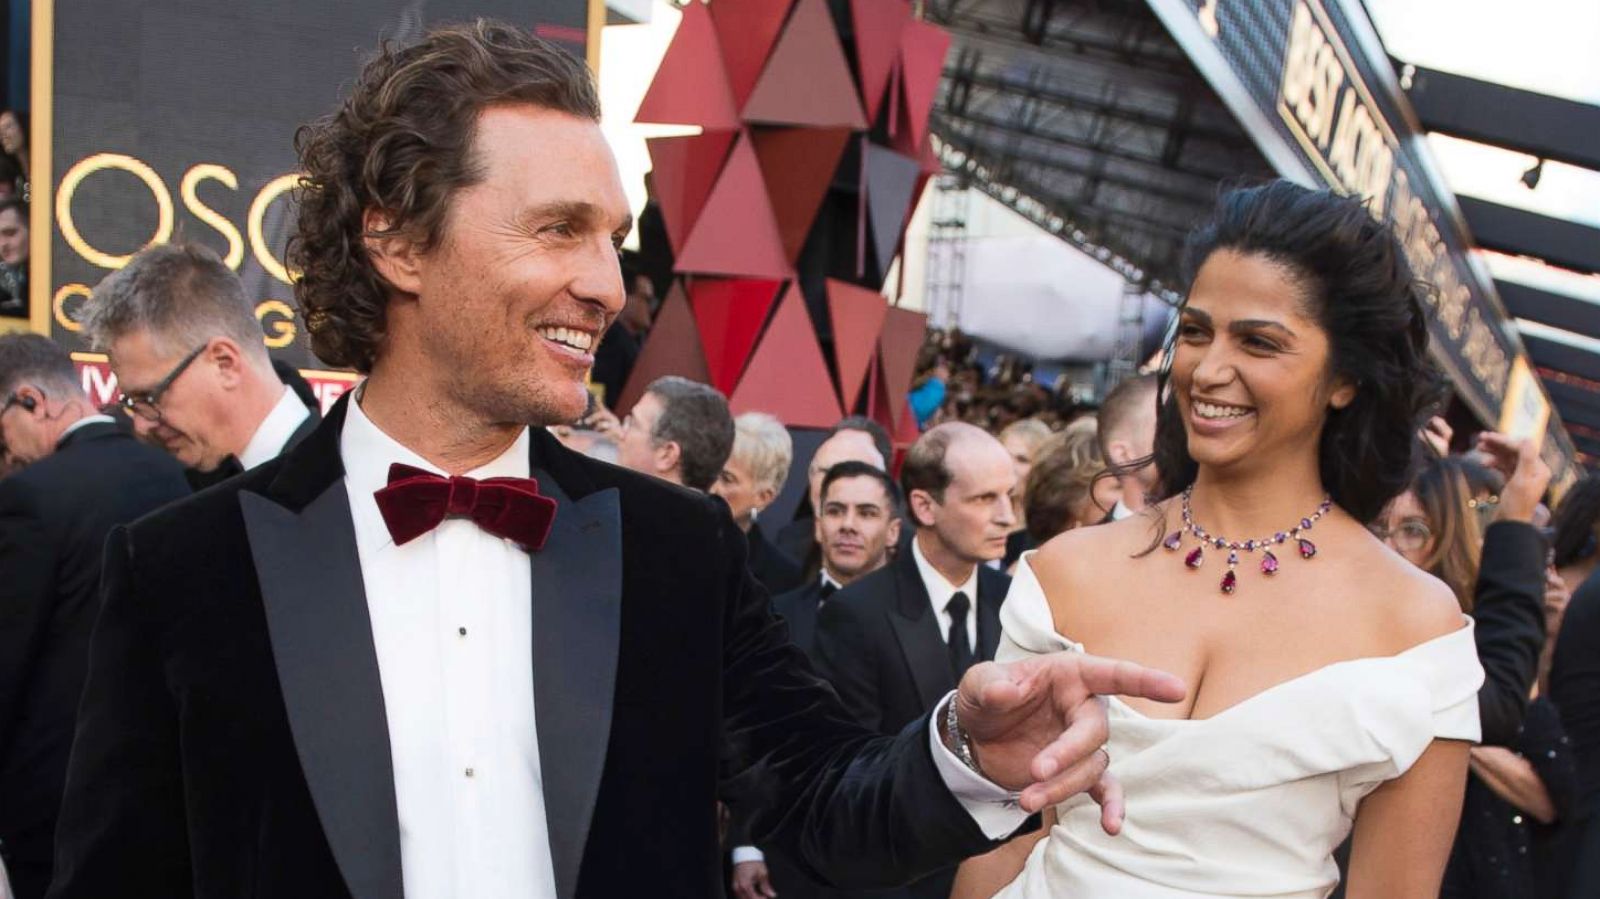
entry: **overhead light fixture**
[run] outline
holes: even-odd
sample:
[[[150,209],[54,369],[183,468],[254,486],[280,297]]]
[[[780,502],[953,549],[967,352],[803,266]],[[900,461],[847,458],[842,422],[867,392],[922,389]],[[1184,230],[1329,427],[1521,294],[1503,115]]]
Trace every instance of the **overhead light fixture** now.
[[[1530,190],[1536,189],[1542,177],[1542,170],[1545,160],[1541,158],[1537,160],[1534,166],[1523,173],[1520,179],[1523,184]]]

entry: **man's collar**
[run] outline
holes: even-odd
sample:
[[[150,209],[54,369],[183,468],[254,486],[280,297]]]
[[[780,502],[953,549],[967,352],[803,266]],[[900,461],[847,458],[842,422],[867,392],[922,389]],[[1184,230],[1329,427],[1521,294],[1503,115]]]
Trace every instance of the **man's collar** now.
[[[978,582],[978,566],[974,565],[966,580],[960,584],[952,584],[936,569],[920,548],[920,534],[912,539],[912,555],[920,576],[937,608],[942,609],[946,601],[957,592],[964,592],[975,601]]]
[[[282,393],[274,406],[259,424],[248,443],[236,456],[245,470],[254,468],[278,456],[301,423],[310,415],[310,411],[288,385],[282,385]]]
[[[116,424],[115,419],[108,415],[96,413],[86,416],[66,426],[56,440],[56,445],[58,449],[66,442],[71,435],[85,427],[97,424]]]

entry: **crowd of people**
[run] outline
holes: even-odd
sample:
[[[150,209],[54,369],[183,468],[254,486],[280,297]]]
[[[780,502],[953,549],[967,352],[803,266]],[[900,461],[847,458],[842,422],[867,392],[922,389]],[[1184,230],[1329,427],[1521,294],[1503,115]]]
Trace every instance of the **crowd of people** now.
[[[30,192],[28,173],[29,155],[23,117],[11,110],[0,110],[0,316],[26,317],[28,313],[29,226],[28,207]]]
[[[655,379],[619,418],[615,406],[650,325],[655,284],[612,255],[627,216],[583,66],[519,30],[483,22],[432,31],[419,52],[385,49],[337,111],[301,136],[306,185],[297,232],[298,299],[317,354],[366,378],[327,411],[267,350],[239,279],[213,251],[186,243],[149,247],[94,288],[83,334],[107,354],[122,396],[96,410],[64,349],[40,335],[0,336],[0,860],[15,897],[194,896],[612,897],[621,895],[955,899],[1114,896],[1587,897],[1600,890],[1600,477],[1583,478],[1555,503],[1535,444],[1490,432],[1457,438],[1438,416],[1423,300],[1394,235],[1357,201],[1280,182],[1230,192],[1192,239],[1190,288],[1161,371],[1130,376],[1087,407],[1009,358],[984,371],[958,332],[931,334],[910,397],[920,436],[901,447],[870,417],[844,416],[803,459],[784,423],[681,376]],[[415,171],[462,171],[470,142],[478,179],[415,191]],[[804,494],[791,521],[767,514],[792,479]],[[517,219],[515,235],[462,224]]]

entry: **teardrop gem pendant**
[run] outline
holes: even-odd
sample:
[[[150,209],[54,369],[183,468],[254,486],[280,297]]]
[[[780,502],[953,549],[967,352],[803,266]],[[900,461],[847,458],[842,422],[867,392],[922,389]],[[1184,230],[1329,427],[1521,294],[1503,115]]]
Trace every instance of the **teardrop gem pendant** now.
[[[1185,565],[1191,569],[1199,569],[1204,561],[1204,551],[1208,546],[1227,552],[1226,560],[1227,568],[1220,582],[1220,589],[1225,596],[1235,593],[1239,582],[1236,568],[1240,562],[1242,553],[1262,552],[1259,569],[1263,575],[1272,576],[1280,570],[1280,561],[1269,547],[1285,545],[1292,540],[1302,560],[1310,560],[1318,554],[1317,546],[1305,536],[1332,507],[1331,497],[1325,495],[1321,504],[1311,515],[1301,519],[1298,525],[1290,530],[1277,532],[1270,538],[1235,541],[1210,533],[1194,521],[1190,502],[1193,486],[1183,492],[1181,500],[1182,527],[1162,540],[1162,545],[1171,552],[1180,550],[1185,533],[1192,534],[1198,543],[1184,558]]]

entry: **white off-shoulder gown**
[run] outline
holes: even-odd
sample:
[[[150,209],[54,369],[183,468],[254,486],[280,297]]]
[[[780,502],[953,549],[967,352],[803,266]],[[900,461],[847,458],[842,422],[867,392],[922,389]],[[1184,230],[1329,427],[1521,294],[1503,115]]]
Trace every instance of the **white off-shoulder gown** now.
[[[1325,897],[1338,883],[1332,853],[1351,831],[1358,802],[1380,784],[1407,771],[1434,738],[1476,741],[1480,735],[1476,695],[1484,677],[1476,653],[1470,617],[1461,628],[1396,655],[1335,663],[1277,685],[1205,720],[1151,719],[1114,698],[1109,700],[1111,770],[1125,787],[1126,819],[1122,834],[1108,837],[1100,827],[1098,807],[1084,794],[1057,806],[1058,824],[1035,846],[1020,875],[996,896],[1005,899],[1177,899],[1181,897]],[[1084,647],[1056,633],[1044,593],[1025,555],[1002,610],[1003,635],[998,661]]]

